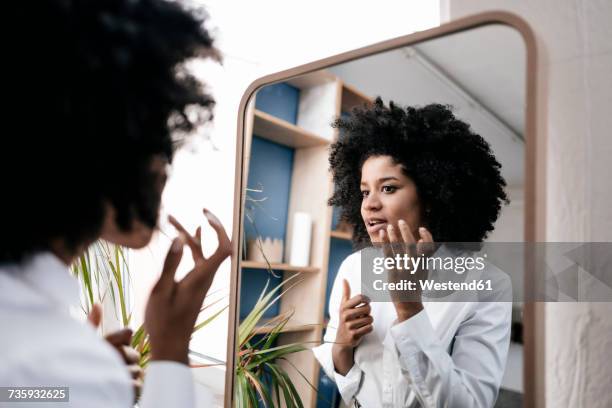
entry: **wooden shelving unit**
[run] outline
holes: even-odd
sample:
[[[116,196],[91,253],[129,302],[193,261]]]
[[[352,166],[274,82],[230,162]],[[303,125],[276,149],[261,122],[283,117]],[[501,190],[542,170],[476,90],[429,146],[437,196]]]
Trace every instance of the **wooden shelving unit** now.
[[[329,235],[333,238],[347,240],[351,240],[352,238],[352,233],[349,232],[332,230]]]
[[[261,137],[279,144],[294,148],[298,148],[328,145],[330,141],[315,134],[283,120],[261,111],[255,110],[253,126],[253,132]]]
[[[321,341],[326,324],[325,314],[330,254],[332,239],[351,240],[351,233],[344,231],[332,231],[332,208],[326,204],[333,191],[333,184],[328,168],[329,145],[338,138],[337,130],[329,126],[333,119],[350,110],[353,106],[372,103],[372,99],[327,71],[319,71],[288,80],[287,84],[299,89],[297,123],[293,124],[256,109],[254,100],[249,105],[246,124],[246,146],[245,157],[249,160],[255,160],[250,151],[253,135],[294,149],[288,209],[289,218],[286,225],[285,259],[288,259],[293,227],[291,214],[299,211],[309,213],[313,221],[309,267],[298,267],[286,264],[273,264],[269,266],[264,262],[241,261],[241,268],[261,269],[262,276],[268,268],[282,272],[283,280],[300,272],[300,283],[284,294],[280,300],[279,313],[292,311],[292,317],[278,339],[278,344],[300,343],[314,345]],[[289,355],[289,363],[282,362],[302,399],[305,408],[316,408],[317,394],[303,377],[316,386],[319,380],[320,366],[310,350]],[[266,333],[271,330],[260,324],[257,333]],[[248,181],[248,161],[245,165],[244,176]],[[336,243],[346,246],[344,240]]]
[[[312,331],[316,329],[316,324],[300,322],[299,321],[291,320],[281,331],[281,333],[302,332],[307,332]],[[255,330],[257,334],[263,334],[271,332],[271,327],[266,326],[266,322],[270,319],[262,319],[261,324],[257,326],[256,330]]]
[[[341,103],[341,108],[343,112],[349,112],[353,107],[358,106],[369,105],[373,103],[373,99],[363,93],[357,89],[352,86],[347,84],[343,84],[342,90]]]

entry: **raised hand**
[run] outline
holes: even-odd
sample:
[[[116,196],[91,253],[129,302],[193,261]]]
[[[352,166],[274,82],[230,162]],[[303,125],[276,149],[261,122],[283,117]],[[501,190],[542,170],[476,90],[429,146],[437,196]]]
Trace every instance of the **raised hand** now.
[[[373,320],[371,313],[370,300],[365,296],[361,294],[350,297],[351,290],[348,282],[345,278],[343,281],[343,292],[342,299],[339,311],[339,323],[336,335],[336,339],[332,351],[332,355],[337,373],[344,375],[350,370],[354,363],[353,357],[354,349],[362,340],[362,338],[373,330]]]
[[[424,227],[420,227],[418,231],[419,239],[417,240],[412,232],[410,225],[403,220],[399,219],[397,227],[390,223],[387,227],[386,232],[384,229],[380,230],[380,237],[383,244],[384,253],[386,257],[393,257],[398,254],[401,256],[406,255],[412,258],[429,255],[433,252],[434,246],[433,238],[430,232]],[[416,283],[415,290],[408,293],[404,293],[393,291],[390,294],[395,306],[399,321],[405,320],[411,317],[423,309],[420,286],[417,281],[427,278],[428,271],[424,268],[412,271],[398,270],[394,268],[387,271],[389,278],[389,282],[399,282],[403,279],[411,279]]]
[[[216,216],[205,209],[203,211],[209,223],[216,232],[219,244],[215,252],[208,258],[204,257],[201,245],[201,228],[197,229],[194,235],[190,235],[176,219],[169,217],[169,222],[179,231],[179,236],[173,241],[166,258],[160,278],[152,290],[145,312],[145,327],[150,336],[151,350],[151,360],[170,360],[188,364],[188,347],[194,325],[200,311],[204,299],[211,285],[217,269],[226,258],[231,255],[231,243],[225,230]],[[194,268],[181,280],[177,282],[174,277],[177,268],[181,260],[185,243],[189,246],[194,260]]]

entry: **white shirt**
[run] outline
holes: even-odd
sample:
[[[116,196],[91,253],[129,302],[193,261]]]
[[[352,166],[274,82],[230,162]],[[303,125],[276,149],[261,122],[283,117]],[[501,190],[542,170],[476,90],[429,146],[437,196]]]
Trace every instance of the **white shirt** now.
[[[354,354],[354,365],[345,377],[335,371],[332,356],[332,349],[339,321],[338,313],[342,295],[342,279],[347,279],[351,288],[351,297],[361,292],[361,267],[360,252],[355,252],[345,259],[340,267],[331,292],[329,304],[330,319],[322,345],[312,349],[325,372],[335,382],[344,401],[349,406],[355,398],[364,408],[389,407],[448,407],[453,408],[492,407],[495,403],[505,366],[509,346],[512,302],[424,302],[424,310],[407,320],[398,324],[396,310],[391,302],[372,302],[373,331],[363,337]],[[485,268],[496,268],[487,263]],[[510,290],[507,280],[505,290]],[[504,279],[505,275],[496,274]]]
[[[125,408],[134,406],[134,398],[130,375],[121,357],[88,323],[79,321],[71,316],[70,307],[79,307],[79,289],[77,280],[71,275],[67,266],[51,253],[41,253],[20,265],[4,265],[0,269],[0,386],[6,387],[45,386],[69,386],[69,402],[34,403],[18,403],[19,407],[50,407]],[[174,407],[189,408],[194,406],[194,384],[190,368],[182,363],[167,361],[150,362],[146,370],[142,396],[138,405],[142,408],[162,408]],[[12,406],[16,403],[0,403],[0,407]]]

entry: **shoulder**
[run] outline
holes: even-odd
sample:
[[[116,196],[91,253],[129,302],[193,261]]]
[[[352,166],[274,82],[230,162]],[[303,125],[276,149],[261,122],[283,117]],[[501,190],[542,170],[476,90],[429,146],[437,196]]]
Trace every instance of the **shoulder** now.
[[[118,402],[130,403],[132,399],[131,381],[128,373],[118,354],[92,328],[67,316],[60,316],[50,313],[39,316],[23,316],[24,320],[14,322],[13,329],[0,342],[4,354],[0,368],[0,383],[4,385],[27,386],[66,386],[70,388],[70,400],[76,403],[90,401],[96,406],[94,401],[116,406]]]

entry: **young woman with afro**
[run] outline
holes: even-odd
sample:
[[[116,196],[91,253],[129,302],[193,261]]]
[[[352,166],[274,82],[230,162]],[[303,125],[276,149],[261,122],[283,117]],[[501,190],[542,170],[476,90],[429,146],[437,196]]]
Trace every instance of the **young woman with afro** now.
[[[462,243],[481,243],[493,228],[503,203],[509,202],[504,190],[506,184],[500,173],[500,166],[486,141],[471,130],[469,125],[455,117],[448,107],[438,104],[403,108],[391,102],[386,107],[379,97],[372,106],[353,109],[348,116],[337,119],[333,125],[341,131],[338,141],[332,145],[329,161],[335,185],[335,191],[328,204],[341,207],[341,219],[353,226],[355,246],[405,242],[418,248],[426,244],[436,248],[435,256],[454,255]],[[511,302],[427,302],[418,297],[407,302],[393,297],[389,302],[373,302],[361,292],[361,251],[352,254],[343,261],[333,285],[329,305],[330,318],[322,345],[312,350],[329,377],[335,381],[342,397],[347,404],[366,407],[490,407],[494,405],[504,370],[510,340]]]

